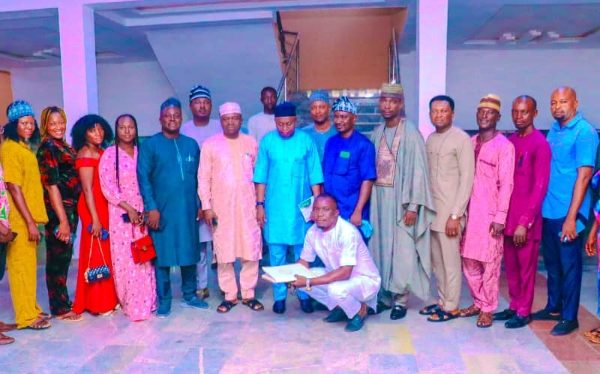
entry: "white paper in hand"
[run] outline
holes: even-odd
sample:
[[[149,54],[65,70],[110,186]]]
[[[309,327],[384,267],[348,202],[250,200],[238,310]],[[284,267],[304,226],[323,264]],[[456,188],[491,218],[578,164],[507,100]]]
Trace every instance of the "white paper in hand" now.
[[[287,283],[295,281],[296,279],[295,275],[299,275],[308,278],[314,278],[323,274],[324,272],[324,268],[318,268],[308,269],[301,264],[295,263],[297,264],[293,264],[278,266],[265,266],[262,268],[265,273],[266,277],[262,277],[270,282],[277,283]]]
[[[312,195],[311,197],[306,199],[301,202],[300,202],[298,206],[303,217],[306,223],[307,222],[311,221],[311,217],[313,206],[314,201],[314,197]]]

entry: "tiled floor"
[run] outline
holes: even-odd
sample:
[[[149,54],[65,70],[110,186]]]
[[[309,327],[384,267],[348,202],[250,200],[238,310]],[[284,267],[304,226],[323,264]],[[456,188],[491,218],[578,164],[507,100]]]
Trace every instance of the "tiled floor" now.
[[[551,337],[548,333],[551,323],[537,322],[524,329],[506,330],[500,322],[487,330],[475,327],[475,318],[461,319],[439,324],[430,323],[416,313],[421,304],[417,299],[411,300],[408,317],[401,321],[390,321],[387,313],[369,318],[364,329],[356,333],[345,333],[342,324],[327,324],[321,321],[326,312],[303,315],[294,297],[288,298],[288,312],[282,317],[269,311],[272,301],[269,286],[261,281],[258,294],[268,309],[264,312],[254,312],[240,304],[225,316],[214,311],[220,301],[212,273],[210,310],[181,309],[175,299],[170,318],[131,323],[119,312],[109,317],[96,317],[86,314],[83,322],[71,323],[53,320],[52,329],[39,332],[29,330],[13,331],[9,334],[17,339],[16,344],[0,347],[0,373],[169,373],[426,373],[600,373],[600,347],[591,347],[580,334],[593,325],[600,325],[592,312],[582,316],[582,327],[578,333],[562,338]],[[593,312],[596,307],[596,268],[588,265],[585,273],[581,304]],[[12,321],[13,317],[6,279],[0,283],[0,321]],[[47,311],[47,300],[45,284],[40,276],[38,290],[39,300]],[[538,305],[544,301],[543,276],[538,283]],[[468,292],[463,288],[463,305],[469,304]],[[73,266],[70,286],[72,291],[75,271]],[[502,298],[500,308],[506,307],[506,301]],[[43,268],[39,267],[39,276],[43,275]]]

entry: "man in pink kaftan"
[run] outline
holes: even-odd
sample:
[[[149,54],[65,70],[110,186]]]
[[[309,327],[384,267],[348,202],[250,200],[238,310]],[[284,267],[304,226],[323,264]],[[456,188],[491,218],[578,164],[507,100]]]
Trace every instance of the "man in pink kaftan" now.
[[[473,305],[460,311],[462,317],[478,315],[477,327],[488,327],[492,325],[492,313],[498,306],[499,280],[503,250],[503,232],[513,186],[514,158],[514,147],[506,137],[496,130],[496,125],[500,117],[500,98],[490,93],[482,98],[478,106],[476,115],[479,133],[472,138],[476,161],[474,182],[468,210],[468,218],[461,253],[463,264],[463,271],[474,301]]]
[[[241,261],[240,285],[243,303],[254,310],[263,310],[263,306],[255,297],[255,289],[258,278],[259,261],[262,255],[262,244],[261,233],[256,216],[256,195],[253,180],[253,170],[257,155],[257,144],[254,138],[240,133],[242,120],[240,106],[236,103],[224,103],[219,109],[223,133],[211,136],[203,144],[198,176],[199,194],[204,212],[204,219],[212,230],[214,250],[218,267],[218,285],[225,294],[225,299],[216,310],[224,314],[237,304],[238,289],[233,265],[238,257]]]

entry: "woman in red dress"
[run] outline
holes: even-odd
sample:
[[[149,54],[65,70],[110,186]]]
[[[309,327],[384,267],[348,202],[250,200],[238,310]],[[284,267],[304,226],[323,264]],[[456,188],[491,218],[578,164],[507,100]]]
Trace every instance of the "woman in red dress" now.
[[[102,193],[99,179],[98,168],[99,160],[105,146],[113,137],[111,129],[105,119],[97,115],[90,114],[79,119],[75,124],[71,133],[73,141],[73,146],[77,152],[77,157],[75,165],[81,181],[82,191],[78,203],[78,212],[82,223],[81,238],[79,248],[79,260],[77,284],[74,303],[72,309],[76,313],[87,311],[93,314],[109,314],[117,308],[118,302],[113,278],[110,251],[110,242],[107,236],[108,230],[108,203]],[[103,265],[107,266],[112,274],[107,278],[90,283],[86,281],[85,271]]]

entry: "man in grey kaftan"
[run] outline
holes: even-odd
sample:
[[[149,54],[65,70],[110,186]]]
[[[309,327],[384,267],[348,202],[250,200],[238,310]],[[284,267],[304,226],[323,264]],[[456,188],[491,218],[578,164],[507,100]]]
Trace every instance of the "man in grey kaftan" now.
[[[385,123],[376,128],[371,137],[377,153],[377,179],[373,188],[371,199],[371,217],[373,228],[373,235],[369,243],[369,248],[382,277],[382,286],[377,307],[378,312],[392,307],[390,318],[394,320],[402,318],[406,315],[406,308],[409,292],[424,300],[429,297],[429,281],[431,272],[429,227],[435,215],[433,201],[429,185],[427,159],[424,142],[417,128],[404,117],[404,98],[402,87],[396,84],[383,84],[379,106]]]

